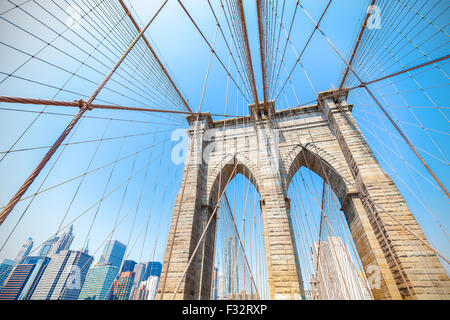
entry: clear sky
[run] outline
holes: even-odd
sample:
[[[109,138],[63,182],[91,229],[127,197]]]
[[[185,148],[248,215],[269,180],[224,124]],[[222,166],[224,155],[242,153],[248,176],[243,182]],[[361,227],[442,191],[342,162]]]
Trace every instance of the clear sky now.
[[[182,164],[175,165],[170,159],[173,142],[170,138],[174,128],[188,129],[184,116],[169,116],[125,111],[93,110],[81,121],[70,142],[104,138],[114,139],[69,145],[56,154],[25,195],[30,196],[40,188],[45,189],[97,168],[102,168],[37,195],[28,208],[31,198],[20,202],[0,229],[0,258],[13,258],[24,241],[31,236],[37,245],[81,215],[74,224],[75,239],[72,248],[82,248],[89,237],[89,251],[98,255],[118,216],[123,221],[114,233],[114,238],[128,244],[128,257],[137,261],[162,260],[174,200],[181,182]],[[109,10],[120,12],[117,1],[38,1],[0,1],[0,95],[66,100],[87,99],[133,38],[133,34],[118,30],[105,46],[94,50],[99,39],[84,19],[79,20],[80,26],[65,32],[73,4],[84,10],[98,2],[95,12],[101,15]],[[380,163],[393,178],[432,244],[446,256],[450,256],[448,237],[441,229],[449,226],[449,202],[363,89],[358,89],[349,94],[349,102],[354,104],[354,116]],[[370,87],[418,148],[420,153],[447,187],[450,183],[447,157],[450,150],[448,127],[448,64],[442,63],[439,68],[413,72],[414,78],[403,75],[393,79],[395,88],[388,79]],[[381,0],[381,28],[368,31],[381,38],[371,50],[374,55],[372,63],[361,63],[360,73],[365,81],[417,64],[448,54],[448,11],[440,5],[420,7],[420,11],[436,18],[420,33],[424,19],[420,18],[416,28],[410,31],[407,18],[396,21],[395,6]],[[31,123],[43,106],[2,104],[0,111],[0,151],[8,151],[28,126],[33,124],[12,148],[48,147],[9,153],[0,163],[0,207],[7,203],[70,120],[77,110],[63,107],[47,107],[47,112]],[[170,0],[145,33],[193,110],[199,107],[211,52],[176,0]],[[130,64],[124,65],[96,101],[131,106],[171,107],[151,97],[150,85],[140,78],[151,73],[141,50],[131,56],[143,66],[136,70]],[[369,1],[335,0],[331,4],[321,24],[323,31],[345,58],[349,57]],[[340,85],[344,64],[323,36],[317,31],[301,60],[315,91],[320,92]],[[201,109],[212,113],[238,115],[248,114],[247,103],[230,80],[227,92],[227,76],[217,59],[213,57]],[[315,94],[301,67],[297,66],[285,89],[276,103],[276,109],[292,107],[315,99]],[[243,1],[258,92],[262,98],[262,87],[255,1]],[[183,2],[209,42],[213,43],[216,25],[206,0],[187,0]],[[300,53],[314,27],[305,12],[298,7],[290,38],[295,51]],[[141,28],[153,16],[163,1],[127,0],[127,5],[132,8]],[[223,40],[219,33],[214,50],[242,87]],[[300,2],[315,21],[319,19],[328,1],[306,0]],[[287,30],[297,1],[287,0],[283,25]],[[285,66],[289,72],[297,57],[289,44],[286,49]],[[242,202],[246,184],[239,178],[236,202]],[[403,36],[393,39],[382,31],[402,30]],[[212,0],[215,13],[220,13],[220,1]],[[280,81],[285,82],[286,74],[283,66],[280,73]],[[346,85],[359,84],[351,75]],[[282,30],[280,47],[284,46],[286,38]],[[14,108],[36,112],[11,111],[4,108]],[[228,36],[223,14],[220,22]],[[233,191],[228,190],[230,202],[234,201]],[[53,47],[44,45],[56,37]],[[8,236],[21,218],[20,222],[8,241]],[[22,4],[20,8],[10,10],[13,4]],[[83,77],[70,77],[72,71]],[[36,56],[23,65],[31,54]],[[436,32],[434,24],[444,31]],[[425,108],[403,108],[408,105]],[[238,208],[235,216],[243,216]],[[104,196],[108,196],[100,203],[95,203]],[[125,157],[115,165],[110,163]],[[401,42],[414,36],[413,41]],[[100,18],[91,14],[93,21]],[[141,42],[139,51],[146,47]],[[36,81],[54,86],[43,86]],[[57,37],[60,32],[67,38]],[[92,57],[86,55],[94,49]],[[106,29],[109,22],[102,22]]]

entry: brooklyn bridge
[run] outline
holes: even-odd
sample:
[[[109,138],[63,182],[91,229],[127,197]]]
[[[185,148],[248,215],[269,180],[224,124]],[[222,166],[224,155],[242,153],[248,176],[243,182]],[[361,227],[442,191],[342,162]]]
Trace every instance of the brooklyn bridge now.
[[[379,300],[450,299],[448,215],[450,211],[449,130],[449,2],[444,0],[421,1],[411,0],[303,0],[155,0],[4,0],[0,6],[0,300]]]

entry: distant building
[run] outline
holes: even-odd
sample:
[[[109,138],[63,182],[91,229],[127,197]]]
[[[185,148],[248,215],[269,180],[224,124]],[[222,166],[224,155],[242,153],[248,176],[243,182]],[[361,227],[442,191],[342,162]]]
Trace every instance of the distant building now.
[[[161,275],[162,266],[161,262],[160,262],[151,261],[147,263],[146,271],[144,277],[143,276],[143,281],[145,281],[151,276],[155,276],[160,277]]]
[[[0,300],[24,300],[29,299],[30,295],[38,282],[50,259],[48,258],[28,256],[29,257],[24,258],[22,263],[16,265],[5,284],[0,294]]]
[[[257,293],[249,293],[243,290],[242,290],[237,293],[232,293],[230,294],[228,299],[233,300],[258,300],[258,296]]]
[[[124,260],[122,266],[121,273],[124,272],[130,272],[134,271],[134,269],[137,263],[135,261],[131,260]]]
[[[50,261],[50,257],[30,256],[23,261],[23,264],[30,264],[34,265],[33,271],[31,273],[29,277],[18,298],[18,300],[29,300],[31,297],[45,270]]]
[[[51,256],[59,253],[64,250],[69,250],[72,242],[74,238],[73,231],[73,225],[71,225],[68,231],[63,234],[52,246],[50,250],[48,255]]]
[[[131,270],[135,272],[135,277],[132,289],[131,295],[131,299],[134,300],[135,292],[138,290],[141,283],[145,275],[147,265],[144,263],[139,263],[134,266],[134,270]]]
[[[112,290],[112,300],[128,300],[130,296],[131,291],[134,281],[135,273],[133,272],[122,272],[119,277],[118,279],[114,280]]]
[[[133,293],[132,300],[154,300],[156,297],[157,290],[159,282],[159,277],[155,276],[150,276],[146,281],[142,281],[140,284]]]
[[[38,255],[42,257],[46,257],[49,256],[50,252],[51,252],[54,245],[58,242],[59,238],[60,237],[54,237],[44,242],[42,245]]]
[[[35,266],[36,265],[30,264],[18,264],[14,269],[1,291],[0,294],[0,300],[14,300],[18,299],[20,293],[25,285]]]
[[[0,265],[0,292],[5,282],[10,274],[12,270],[14,265],[15,265],[15,261],[13,260],[8,259],[4,259]]]
[[[33,300],[76,300],[80,292],[93,259],[93,257],[81,251],[64,250],[52,257],[39,282],[31,298]]]
[[[145,284],[145,281],[144,281],[140,283],[140,285],[133,290],[130,297],[130,300],[147,300],[147,295],[148,295]]]
[[[144,263],[139,263],[134,267],[135,277],[134,285],[137,286],[141,283],[145,275],[147,265]]]
[[[96,264],[90,268],[87,275],[83,286],[79,296],[77,300],[105,300],[109,299],[109,295],[112,288],[113,282],[118,273],[119,268],[110,264],[111,265],[100,265]]]
[[[239,282],[238,273],[234,269],[236,265],[236,255],[238,251],[238,242],[236,237],[232,236],[225,238],[225,241],[223,251],[224,258],[223,273],[223,283],[221,295],[223,297],[228,297],[235,292],[232,291],[237,290],[237,285]]]
[[[212,296],[212,300],[217,300],[218,298],[218,268],[216,267],[214,267],[213,276],[213,281]]]
[[[119,268],[120,268],[126,249],[126,245],[116,240],[108,240],[105,245],[101,256],[99,260],[99,264],[105,265],[110,264]]]
[[[318,242],[313,243],[312,250],[312,258],[314,265],[318,265],[317,276],[317,286],[320,300],[362,300],[371,299],[370,294],[368,294],[367,289],[359,275],[350,257],[350,253],[340,237],[334,236],[329,236],[327,241],[320,241],[320,250]]]
[[[220,271],[218,273],[218,279],[217,290],[218,288],[217,296],[217,300],[224,300],[228,297],[224,296],[225,289],[224,288],[224,278],[223,273],[224,272]],[[219,270],[221,270],[220,268]]]
[[[151,276],[146,280],[147,294],[147,300],[154,300],[156,297],[160,277],[158,276]]]
[[[28,256],[31,251],[32,248],[34,243],[31,237],[30,236],[24,244],[23,244],[16,257],[15,261],[19,263],[27,256]]]

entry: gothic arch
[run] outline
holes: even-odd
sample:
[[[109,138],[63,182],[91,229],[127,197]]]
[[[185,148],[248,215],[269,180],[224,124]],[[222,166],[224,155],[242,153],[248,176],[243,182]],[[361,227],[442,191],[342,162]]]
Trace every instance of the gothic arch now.
[[[241,174],[251,182],[261,196],[261,186],[258,167],[246,156],[240,152],[235,154],[228,154],[219,161],[208,174],[206,189],[207,202],[211,207],[215,206],[220,195],[226,188],[229,181],[238,174]],[[236,165],[236,171],[234,169]]]
[[[288,190],[290,183],[297,172],[303,166],[309,169],[326,181],[329,180],[330,186],[338,198],[341,204],[343,203],[348,193],[350,188],[345,180],[349,181],[351,176],[346,163],[337,159],[325,151],[318,147],[314,147],[311,143],[303,147],[299,145],[292,148],[288,154],[287,161],[290,161],[287,166],[288,169],[285,181],[286,190]],[[317,150],[318,154],[311,152],[311,147]]]

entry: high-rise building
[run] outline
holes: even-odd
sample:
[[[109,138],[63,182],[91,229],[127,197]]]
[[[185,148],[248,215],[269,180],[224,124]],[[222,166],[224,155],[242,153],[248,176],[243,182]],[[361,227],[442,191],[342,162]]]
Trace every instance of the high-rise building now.
[[[223,275],[223,291],[221,295],[224,297],[228,297],[237,289],[238,277],[238,273],[234,269],[235,267],[236,255],[238,251],[238,242],[236,237],[233,236],[225,238],[225,241],[223,251],[224,258]]]
[[[31,298],[33,300],[76,300],[80,292],[93,259],[93,257],[81,251],[64,250],[52,257],[39,282]]]
[[[314,265],[318,266],[316,281],[320,300],[365,300],[371,295],[367,293],[367,288],[364,284],[351,260],[349,251],[347,247],[340,237],[336,236],[329,236],[327,240],[320,242],[320,249],[318,242],[313,243],[312,250],[312,258]]]
[[[109,299],[110,292],[112,289],[113,282],[119,270],[119,268],[110,264],[108,265],[101,265],[97,264],[90,268],[83,286],[79,296],[77,300],[105,300]]]
[[[156,297],[157,290],[158,288],[160,276],[151,276],[147,279],[146,283],[147,293],[147,300],[154,300]]]
[[[14,269],[2,289],[0,293],[0,300],[14,300],[18,299],[19,295],[24,287],[35,266],[34,264],[18,264]]]
[[[47,257],[34,256],[30,256],[24,259],[23,264],[30,264],[34,266],[34,267],[20,294],[17,299],[20,300],[29,300],[31,297],[45,270],[51,258]]]
[[[10,274],[12,270],[14,265],[15,265],[15,261],[13,260],[8,259],[4,259],[0,265],[0,292],[5,282]]]
[[[49,256],[49,255],[52,250],[53,246],[58,242],[59,238],[60,237],[54,237],[46,241],[42,244],[41,249],[38,255],[42,257],[46,257]]]
[[[161,262],[159,262],[151,261],[147,263],[145,274],[142,280],[144,281],[148,279],[151,276],[155,276],[160,277],[162,268],[162,266]]]
[[[218,289],[217,296],[217,300],[222,300],[226,299],[226,296],[224,296],[225,289],[224,288],[224,276],[222,271],[219,271],[218,274],[218,286],[217,284]],[[219,270],[221,270],[220,267]]]
[[[120,273],[121,272],[130,272],[134,271],[134,269],[137,263],[135,261],[131,260],[124,260],[122,266]]]
[[[156,297],[157,290],[159,282],[159,277],[155,276],[150,276],[146,281],[142,281],[140,284],[133,293],[132,298],[132,300],[154,300]]]
[[[15,261],[19,263],[30,253],[34,243],[31,237],[29,237],[22,246],[17,255]]]
[[[134,300],[133,296],[134,297],[136,292],[139,288],[142,281],[145,275],[147,265],[144,263],[139,263],[134,266],[134,270],[131,270],[135,272],[135,276],[132,290],[131,295],[131,299]]]
[[[50,250],[48,255],[51,256],[57,254],[62,251],[65,250],[69,250],[72,242],[74,238],[73,231],[73,225],[71,225],[68,231],[63,234],[52,246]]]
[[[142,281],[139,285],[138,287],[137,287],[132,291],[130,300],[147,300],[148,292],[146,289],[146,281]]]
[[[22,263],[16,265],[16,266],[13,270],[0,294],[0,300],[28,300],[31,296],[45,269],[50,260],[50,258],[35,256],[29,256],[23,259]]]
[[[136,286],[136,287],[140,284],[143,279],[145,275],[147,265],[144,263],[139,263],[134,267],[135,277],[134,286]]]
[[[99,260],[99,264],[105,265],[110,264],[119,268],[121,267],[123,257],[125,253],[126,247],[126,245],[116,240],[108,240],[105,245],[101,256]]]
[[[213,281],[212,296],[212,300],[217,300],[218,298],[218,267],[214,267],[213,276]]]
[[[131,291],[134,281],[135,273],[133,272],[122,272],[119,277],[118,279],[114,280],[112,291],[112,300],[128,300],[130,296]]]

